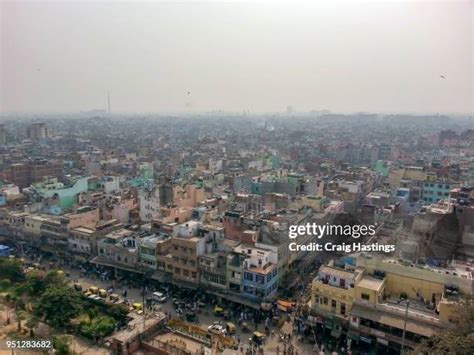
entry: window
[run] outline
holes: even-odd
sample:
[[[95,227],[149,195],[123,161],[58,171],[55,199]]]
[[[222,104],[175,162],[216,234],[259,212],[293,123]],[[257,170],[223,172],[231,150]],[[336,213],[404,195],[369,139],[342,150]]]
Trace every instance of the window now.
[[[334,300],[332,300],[331,303],[331,308],[335,309],[337,305],[337,302]]]
[[[324,297],[323,300],[323,304],[326,305],[328,304],[328,298]]]
[[[244,292],[250,294],[254,294],[254,288],[252,286],[244,285]]]
[[[346,308],[345,304],[341,303],[340,308],[340,314],[344,316],[346,313]]]
[[[346,288],[345,287],[345,279],[340,279],[340,287]]]
[[[370,295],[363,293],[362,292],[361,297],[362,299],[366,300],[370,300]]]
[[[262,284],[265,283],[265,277],[261,275],[256,275],[255,279],[256,283]]]
[[[248,281],[253,281],[253,274],[246,272],[244,274],[244,279]]]

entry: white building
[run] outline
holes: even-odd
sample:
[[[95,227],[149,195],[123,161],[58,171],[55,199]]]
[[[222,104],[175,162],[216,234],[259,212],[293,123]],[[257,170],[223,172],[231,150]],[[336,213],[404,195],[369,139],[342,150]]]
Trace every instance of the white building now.
[[[160,208],[159,189],[153,188],[155,189],[147,189],[139,191],[139,214],[141,221],[145,222],[149,222],[153,219],[156,219],[160,217]]]

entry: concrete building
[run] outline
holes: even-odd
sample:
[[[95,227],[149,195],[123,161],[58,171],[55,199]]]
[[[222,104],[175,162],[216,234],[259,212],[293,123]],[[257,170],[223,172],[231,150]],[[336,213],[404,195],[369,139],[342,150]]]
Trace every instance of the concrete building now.
[[[27,137],[33,141],[37,141],[46,139],[51,138],[52,134],[52,133],[48,128],[45,123],[32,123],[27,129]]]
[[[158,188],[152,188],[148,189],[144,188],[138,192],[139,206],[139,210],[140,220],[144,222],[151,222],[151,220],[161,218],[160,209],[160,197]]]
[[[7,143],[7,132],[5,128],[4,124],[0,124],[0,146],[2,145],[6,145]]]
[[[78,203],[78,196],[79,194],[88,190],[88,178],[80,178],[72,179],[70,185],[66,186],[64,183],[59,182],[57,178],[52,177],[50,178],[45,178],[43,182],[35,183],[28,188],[24,189],[24,193],[30,196],[31,199],[35,201],[46,201],[49,199],[53,199],[57,200],[59,209],[62,211],[70,209]]]
[[[370,347],[378,346],[381,351],[400,351],[405,328],[405,338],[404,345],[408,348],[413,348],[424,338],[429,337],[436,333],[456,326],[455,310],[462,306],[461,295],[471,295],[473,291],[473,282],[471,274],[460,268],[453,270],[439,268],[421,267],[412,264],[371,257],[360,254],[354,267],[347,263],[345,269],[332,266],[322,266],[312,286],[311,311],[323,320],[325,327],[332,329],[331,335],[337,338],[344,332],[360,345],[365,343]]]

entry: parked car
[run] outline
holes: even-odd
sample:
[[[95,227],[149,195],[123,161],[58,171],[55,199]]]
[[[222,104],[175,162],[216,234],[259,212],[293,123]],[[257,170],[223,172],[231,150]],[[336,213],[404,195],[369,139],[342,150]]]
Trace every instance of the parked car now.
[[[208,327],[208,332],[213,333],[211,334],[226,335],[226,331],[225,326],[218,324],[214,324]]]
[[[159,292],[153,292],[152,297],[153,300],[157,302],[163,303],[167,301],[167,298],[163,293]]]

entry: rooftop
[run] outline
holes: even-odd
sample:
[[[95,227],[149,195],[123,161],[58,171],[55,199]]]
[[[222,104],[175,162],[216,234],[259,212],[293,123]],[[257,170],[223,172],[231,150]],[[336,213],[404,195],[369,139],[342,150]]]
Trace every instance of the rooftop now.
[[[372,290],[379,291],[383,288],[384,280],[378,279],[368,276],[364,276],[359,282],[356,286]]]

